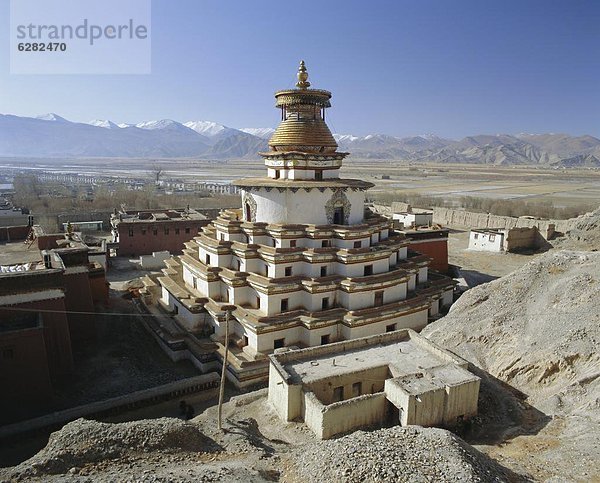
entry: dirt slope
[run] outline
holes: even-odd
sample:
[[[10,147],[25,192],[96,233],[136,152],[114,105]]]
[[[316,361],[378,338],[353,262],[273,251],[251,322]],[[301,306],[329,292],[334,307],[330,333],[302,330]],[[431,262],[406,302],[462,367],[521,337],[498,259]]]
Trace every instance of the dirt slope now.
[[[600,452],[597,441],[600,434],[600,356],[598,349],[600,338],[600,252],[553,251],[538,257],[511,274],[468,291],[455,304],[448,315],[425,329],[423,334],[444,347],[449,349],[525,394],[527,402],[549,417],[550,422],[534,435],[513,440],[515,444],[530,445],[520,450],[530,451],[535,438],[544,438],[544,450],[528,456],[539,466],[553,465],[556,474],[586,481],[592,473],[600,477],[596,462]],[[522,464],[522,455],[517,451],[509,457]],[[502,459],[496,448],[494,455]]]

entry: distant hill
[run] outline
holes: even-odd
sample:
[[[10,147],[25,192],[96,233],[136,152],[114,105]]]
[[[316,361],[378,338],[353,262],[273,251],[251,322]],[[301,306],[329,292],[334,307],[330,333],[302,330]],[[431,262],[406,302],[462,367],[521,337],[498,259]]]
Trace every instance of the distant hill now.
[[[34,118],[0,115],[0,156],[37,157],[193,157],[204,159],[256,158],[258,153],[268,149],[268,140],[275,130],[271,128],[233,128],[211,121],[196,120],[183,123],[168,119],[144,121],[137,124],[129,124],[97,119],[86,123],[72,122],[53,112]],[[383,134],[360,136],[349,134],[334,134],[340,150],[349,152],[353,158],[391,160],[411,162],[456,163],[502,165],[537,165],[563,167],[598,167],[600,163],[600,139],[587,135],[577,137],[564,134],[473,135],[459,140],[446,139],[433,135],[425,135],[400,138]]]

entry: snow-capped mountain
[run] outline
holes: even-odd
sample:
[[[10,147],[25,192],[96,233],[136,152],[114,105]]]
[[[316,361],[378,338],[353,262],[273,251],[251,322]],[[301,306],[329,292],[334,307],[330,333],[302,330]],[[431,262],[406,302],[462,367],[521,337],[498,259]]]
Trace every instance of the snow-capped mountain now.
[[[209,150],[209,144],[203,136],[184,126],[172,128],[142,129],[131,127],[120,129],[109,129],[89,124],[72,122],[54,114],[49,120],[6,115],[0,115],[0,156],[71,157],[91,156],[96,157],[187,157],[200,156]]]
[[[116,124],[109,120],[103,120],[95,119],[97,120],[92,120],[86,123],[93,126],[100,127],[108,129],[118,129],[120,126]]]
[[[270,139],[270,138],[275,131],[275,129],[271,128],[241,128],[240,131],[244,132],[251,135],[256,136],[263,139]]]
[[[189,121],[184,123],[185,126],[205,136],[210,137],[216,136],[228,131],[236,131],[221,124],[211,121]]]
[[[159,120],[144,121],[136,124],[135,127],[142,129],[151,130],[172,130],[185,131],[191,129],[176,121],[169,119],[163,119]]]
[[[0,156],[47,157],[187,157],[207,159],[224,159],[254,157],[260,152],[268,150],[267,140],[273,133],[273,128],[231,128],[212,121],[189,121],[184,124],[170,119],[145,121],[137,124],[117,123],[107,120],[96,120],[85,123],[72,122],[53,112],[34,118],[0,115]],[[503,165],[526,164],[564,166],[596,166],[600,157],[600,139],[588,135],[575,137],[564,134],[500,134],[468,136],[458,141],[445,139],[429,134],[402,138],[381,134],[358,136],[350,134],[334,134],[341,151],[349,151],[354,158],[400,160],[413,162],[474,163]]]
[[[35,119],[43,120],[47,121],[64,122],[69,122],[64,118],[54,113],[47,113],[38,116],[37,115]]]

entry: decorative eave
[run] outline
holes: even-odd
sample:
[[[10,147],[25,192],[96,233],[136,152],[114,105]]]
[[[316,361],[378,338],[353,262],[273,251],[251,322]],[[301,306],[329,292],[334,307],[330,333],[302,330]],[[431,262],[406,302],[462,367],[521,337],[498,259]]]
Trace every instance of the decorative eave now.
[[[346,292],[350,293],[363,291],[367,291],[371,292],[377,290],[386,288],[397,285],[400,283],[408,283],[409,277],[405,270],[399,269],[393,271],[375,275],[359,277],[352,277],[346,278],[340,282],[339,289]]]
[[[186,266],[192,273],[205,281],[210,282],[220,281],[219,273],[222,269],[218,267],[209,267],[202,262],[196,259],[186,255],[181,257],[182,265]]]
[[[232,184],[248,191],[264,189],[268,190],[277,189],[281,191],[305,189],[307,190],[318,189],[323,191],[330,188],[332,191],[341,190],[359,190],[363,191],[372,188],[374,184],[366,181],[351,179],[334,178],[322,180],[295,180],[283,179],[261,178],[244,178],[234,181]]]
[[[284,90],[275,91],[276,107],[286,107],[307,104],[317,105],[318,106],[327,108],[331,107],[330,98],[331,100],[332,95],[330,91],[319,89],[288,89]]]
[[[365,325],[376,322],[397,318],[397,317],[429,309],[428,299],[423,297],[414,298],[378,307],[372,307],[348,312],[344,317],[343,324],[349,327],[356,327]]]
[[[341,152],[319,153],[291,150],[290,150],[288,151],[278,151],[258,152],[259,155],[270,160],[281,160],[298,161],[299,164],[308,161],[333,161],[342,160],[351,153],[345,152]]]

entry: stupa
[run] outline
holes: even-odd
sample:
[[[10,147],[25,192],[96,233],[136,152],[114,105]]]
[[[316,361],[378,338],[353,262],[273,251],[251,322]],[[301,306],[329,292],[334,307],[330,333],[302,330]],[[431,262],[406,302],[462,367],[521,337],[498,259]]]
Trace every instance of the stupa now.
[[[186,333],[187,351],[193,355],[208,337],[216,345],[218,357],[222,360],[226,311],[230,312],[228,377],[240,387],[266,381],[268,377],[268,354],[285,348],[314,346],[407,328],[419,330],[452,303],[454,282],[447,277],[428,273],[429,258],[409,250],[406,236],[393,230],[392,221],[365,210],[365,191],[374,185],[366,181],[340,178],[341,163],[348,153],[337,152],[338,146],[325,121],[332,95],[329,91],[311,88],[306,67],[302,60],[298,70],[296,88],[275,92],[276,106],[281,112],[281,122],[269,141],[269,151],[261,153],[267,169],[266,177],[241,179],[233,183],[241,188],[242,208],[237,210],[225,210],[195,238],[187,243],[183,255],[169,260],[163,274],[155,280],[146,280],[146,294],[154,294],[159,306],[173,316],[173,324]],[[200,367],[204,356],[197,356]]]

